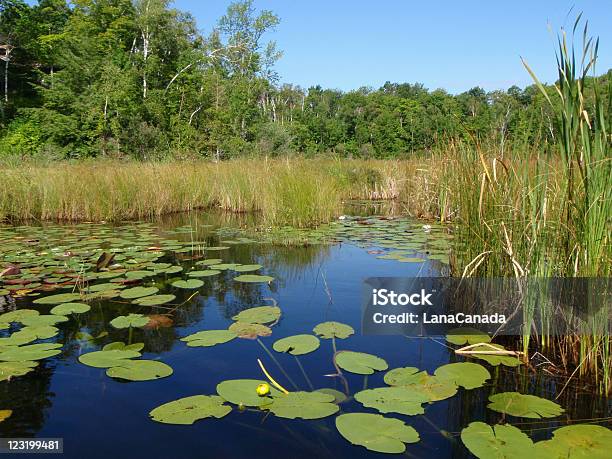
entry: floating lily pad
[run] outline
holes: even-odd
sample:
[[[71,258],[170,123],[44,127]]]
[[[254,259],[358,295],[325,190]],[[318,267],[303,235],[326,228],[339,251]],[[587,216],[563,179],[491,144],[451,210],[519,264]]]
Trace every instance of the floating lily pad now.
[[[262,268],[263,266],[259,264],[249,264],[245,265],[240,265],[235,267],[233,271],[240,272],[249,272],[256,271]]]
[[[452,381],[435,376],[431,376],[426,372],[414,367],[395,368],[384,375],[384,381],[391,386],[399,386],[407,388],[414,392],[418,392],[426,396],[430,402],[443,400],[456,394],[457,390],[456,384]]]
[[[20,322],[27,317],[37,316],[40,314],[39,311],[30,309],[20,309],[12,311],[0,315],[0,322],[7,323],[16,322]]]
[[[223,260],[221,259],[204,259],[206,260],[201,260],[197,262],[196,261],[196,265],[210,266],[222,263]]]
[[[365,353],[349,351],[341,351],[336,354],[336,364],[341,368],[346,371],[359,374],[372,374],[376,371],[383,371],[387,369],[388,365],[386,361],[374,355]]]
[[[320,337],[326,339],[338,338],[343,339],[347,338],[355,333],[354,329],[350,326],[339,322],[330,321],[318,324],[313,330],[314,333]]]
[[[97,368],[109,368],[120,365],[124,361],[131,359],[140,357],[141,353],[134,350],[123,350],[113,349],[111,350],[96,351],[89,353],[83,354],[77,359],[82,363],[89,366]]]
[[[331,395],[334,397],[334,403],[338,404],[343,402],[347,400],[347,396],[344,393],[332,388],[322,388],[315,391],[320,392]]]
[[[218,384],[216,388],[218,394],[227,401],[238,405],[260,407],[270,405],[273,401],[274,397],[282,394],[274,387],[270,387],[270,394],[265,396],[259,396],[256,390],[260,384],[267,384],[267,381],[248,379],[238,379],[236,380],[227,380]]]
[[[505,459],[530,457],[533,453],[534,444],[532,440],[524,433],[520,429],[508,424],[491,426],[482,422],[473,422],[461,431],[461,440],[473,455],[481,459],[498,458]]]
[[[155,287],[134,287],[121,291],[120,297],[124,299],[135,299],[150,296],[155,294],[159,292],[159,289]]]
[[[314,351],[319,348],[320,342],[318,338],[312,335],[306,334],[301,334],[279,339],[273,345],[273,349],[278,352],[286,352],[295,355],[300,355],[307,354]]]
[[[372,451],[384,453],[403,453],[405,450],[405,443],[417,443],[420,440],[418,432],[412,427],[397,419],[387,418],[381,415],[364,413],[349,413],[340,415],[336,419],[336,426],[340,434],[352,444],[363,446],[367,449]]]
[[[191,279],[187,280],[179,280],[172,283],[171,285],[176,288],[185,289],[197,289],[203,286],[204,282],[198,279]]]
[[[415,367],[399,367],[391,370],[384,375],[384,382],[392,386],[399,386],[417,384],[421,384],[425,382],[429,376],[426,371],[421,371]]]
[[[149,413],[152,420],[162,423],[184,425],[190,425],[199,420],[211,417],[219,419],[231,412],[231,407],[225,404],[225,400],[219,396],[213,396],[197,395],[179,399],[162,405],[154,409]]]
[[[483,360],[494,366],[505,365],[503,366],[515,367],[521,365],[521,361],[518,357],[509,355],[489,354],[470,354],[470,357],[479,358],[477,359]],[[496,344],[492,344],[485,346],[476,346],[470,350],[477,351],[492,351],[491,346],[501,350],[505,349],[504,346]]]
[[[55,324],[68,321],[67,317],[60,315],[32,315],[25,317],[20,321],[23,325],[35,327],[55,325]]]
[[[153,380],[163,378],[171,375],[173,372],[172,368],[166,364],[162,362],[151,360],[122,360],[119,364],[108,369],[106,373],[109,377],[118,378],[133,381],[142,381]]]
[[[205,330],[187,336],[180,339],[188,344],[186,346],[195,347],[208,347],[229,342],[237,337],[236,333],[229,330]]]
[[[406,415],[414,415],[423,414],[424,410],[422,404],[430,401],[428,396],[421,392],[405,387],[383,387],[372,389],[364,390],[355,394],[355,399],[366,407],[375,409],[383,413],[398,413]]]
[[[260,324],[255,324],[243,322],[235,322],[227,329],[236,334],[239,338],[254,339],[260,336],[264,337],[272,335],[272,330],[268,327],[264,325]]]
[[[274,322],[279,319],[282,310],[276,306],[261,306],[244,310],[232,317],[232,319],[239,322],[263,324]]]
[[[32,326],[27,326],[16,332],[11,335],[10,339],[14,340],[20,344],[28,343],[34,341],[38,339],[46,339],[51,338],[55,336],[59,333],[59,329],[53,326],[49,325],[34,325]]]
[[[147,325],[149,321],[149,318],[141,314],[130,314],[126,316],[119,316],[109,322],[114,328],[121,329],[132,327],[132,328],[143,327]]]
[[[262,275],[254,275],[244,274],[234,278],[234,281],[246,283],[268,283],[274,280],[274,278],[270,276]]]
[[[556,403],[546,399],[531,395],[526,395],[515,392],[505,392],[492,395],[489,398],[490,403],[487,407],[492,410],[518,417],[531,418],[549,418],[561,415],[565,411],[562,407]]]
[[[36,344],[17,346],[6,348],[0,352],[0,361],[11,362],[20,362],[40,360],[54,356],[62,352],[61,351],[62,344],[56,343],[43,343],[39,344]]]
[[[34,361],[13,361],[9,362],[0,362],[0,381],[4,381],[9,380],[14,377],[22,376],[34,370],[38,363]]]
[[[554,431],[552,439],[535,443],[536,456],[541,457],[557,459],[609,459],[612,448],[612,430],[600,425],[581,424],[562,427]]]
[[[63,316],[71,314],[79,314],[87,312],[92,308],[88,305],[83,303],[63,303],[51,309],[51,314]]]
[[[166,304],[176,299],[176,296],[171,294],[166,294],[162,295],[154,295],[138,298],[132,301],[132,303],[137,304],[143,306],[156,306]]]
[[[58,294],[39,298],[33,301],[34,305],[35,304],[56,305],[57,304],[67,303],[79,300],[82,296],[78,293],[65,293],[63,294]]]
[[[485,343],[489,343],[491,340],[490,336],[486,333],[470,327],[464,327],[460,328],[455,328],[448,331],[446,338],[447,341],[453,344],[458,345],[474,344]]]
[[[188,273],[189,278],[190,277],[194,277],[198,278],[214,276],[219,274],[222,272],[218,270],[210,270],[192,271]]]
[[[281,394],[275,397],[272,404],[265,407],[277,416],[290,419],[300,418],[303,419],[320,419],[334,414],[339,411],[339,407],[333,403],[336,398],[332,395],[316,391],[314,392],[291,392],[288,394]]]
[[[486,381],[491,378],[489,371],[481,365],[468,362],[463,362],[459,363],[452,363],[438,367],[433,374],[437,377],[451,382],[466,389],[473,389],[483,386]]]

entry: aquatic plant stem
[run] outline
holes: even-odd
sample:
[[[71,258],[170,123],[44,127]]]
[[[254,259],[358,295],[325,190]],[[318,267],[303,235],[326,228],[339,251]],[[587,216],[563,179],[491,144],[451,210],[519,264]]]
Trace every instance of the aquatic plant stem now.
[[[298,357],[294,355],[294,358],[302,373],[311,391],[314,390],[314,387],[308,376],[303,367]]]
[[[271,352],[259,338],[256,338],[257,341],[268,355],[274,362],[288,381],[289,381],[294,388],[295,390],[299,390],[298,386],[296,384]]]

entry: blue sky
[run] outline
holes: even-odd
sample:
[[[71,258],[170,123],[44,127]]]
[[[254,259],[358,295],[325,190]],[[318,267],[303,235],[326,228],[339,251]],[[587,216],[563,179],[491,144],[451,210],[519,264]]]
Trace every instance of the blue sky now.
[[[387,80],[395,82],[420,82],[430,89],[443,88],[453,93],[461,92],[478,85],[488,90],[505,89],[514,84],[524,87],[532,82],[520,61],[520,55],[526,59],[541,79],[550,83],[555,77],[554,45],[556,31],[564,25],[571,30],[574,14],[568,19],[567,14],[573,5],[573,12],[582,11],[589,20],[591,33],[600,36],[599,74],[612,66],[612,0],[418,0],[255,0],[256,8],[273,10],[280,18],[282,23],[268,37],[276,41],[285,54],[276,67],[282,82],[294,83],[306,87],[317,84],[327,87],[349,90],[364,86],[379,87]],[[231,2],[226,0],[175,0],[174,7],[193,13],[202,32],[208,33]]]

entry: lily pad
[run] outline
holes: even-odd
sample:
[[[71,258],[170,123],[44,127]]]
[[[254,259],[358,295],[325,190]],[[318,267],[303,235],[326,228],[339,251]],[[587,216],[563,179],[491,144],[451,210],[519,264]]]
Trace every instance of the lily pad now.
[[[123,342],[114,342],[107,344],[103,347],[103,351],[117,350],[132,351],[141,352],[144,347],[144,343],[133,343],[128,345]]]
[[[320,388],[322,389],[317,389],[316,391],[331,395],[334,397],[334,403],[338,404],[343,402],[347,400],[347,398],[346,394],[335,389],[329,388]]]
[[[211,417],[219,419],[225,416],[231,412],[231,407],[225,404],[225,400],[219,396],[213,396],[197,395],[179,399],[162,405],[154,409],[150,413],[151,419],[157,422],[169,424],[190,425],[199,420]]]
[[[146,326],[149,322],[149,318],[141,314],[130,314],[126,316],[119,316],[109,322],[114,328],[121,329],[132,327],[133,328]]]
[[[240,272],[249,272],[256,271],[262,268],[263,266],[259,264],[250,264],[246,265],[240,265],[235,267],[233,271]]]
[[[203,286],[204,282],[198,279],[191,279],[187,280],[179,280],[172,283],[171,285],[176,288],[185,289],[197,289]]]
[[[63,294],[58,294],[39,298],[33,301],[34,305],[35,304],[56,305],[57,304],[67,303],[79,300],[82,296],[78,293],[65,293]]]
[[[291,336],[277,340],[273,345],[273,349],[278,352],[286,352],[295,355],[300,355],[307,354],[314,351],[319,348],[320,342],[318,338],[312,335],[306,334],[297,335]]]
[[[186,346],[195,347],[208,347],[229,342],[237,337],[236,333],[229,330],[205,330],[187,336],[180,339],[188,344]]]
[[[55,324],[68,321],[67,317],[60,315],[33,315],[25,317],[21,320],[22,325],[35,327],[55,325]]]
[[[143,306],[156,306],[165,304],[170,302],[176,299],[176,296],[171,294],[165,294],[163,295],[154,295],[138,298],[132,301],[132,303],[137,304]]]
[[[503,366],[515,367],[521,365],[521,361],[518,357],[509,355],[489,354],[470,354],[471,357],[477,358],[485,361],[494,366],[505,365]],[[496,344],[491,344],[487,346],[477,346],[471,349],[473,351],[491,351],[491,346],[501,350],[505,349],[504,346]]]
[[[92,308],[88,305],[83,303],[63,303],[51,309],[50,313],[56,315],[65,316],[71,314],[79,314],[87,312]]]
[[[38,339],[46,339],[51,338],[55,336],[59,333],[59,329],[51,325],[36,325],[32,326],[27,326],[16,332],[11,335],[10,339],[14,340],[23,344],[28,343],[34,341]]]
[[[227,380],[218,384],[216,388],[218,394],[225,400],[238,405],[258,407],[262,407],[273,403],[273,397],[281,395],[279,391],[273,387],[270,387],[270,394],[265,396],[259,396],[256,390],[260,384],[267,384],[267,381],[248,379],[238,379],[236,380]]]
[[[329,339],[336,338],[343,339],[347,338],[355,333],[354,329],[350,326],[339,322],[329,321],[318,324],[313,330],[314,333],[320,337],[325,339]]]
[[[165,363],[153,360],[122,360],[119,365],[110,368],[105,372],[109,377],[118,378],[133,381],[142,381],[153,380],[163,378],[171,375],[173,372],[172,368]]]
[[[459,363],[452,363],[438,367],[433,374],[437,377],[451,382],[466,389],[473,389],[483,386],[486,381],[491,378],[489,371],[481,365],[469,362],[463,362]]]
[[[600,425],[580,424],[562,427],[553,432],[553,436],[551,440],[536,442],[534,451],[543,457],[557,459],[606,459],[610,457],[610,452],[612,448],[612,430]]]
[[[560,415],[565,411],[562,407],[556,403],[546,399],[531,395],[526,395],[515,392],[505,392],[492,395],[488,398],[491,403],[486,407],[495,411],[518,417],[531,418],[552,418]]]
[[[386,387],[364,390],[355,394],[355,399],[366,407],[375,409],[382,413],[397,413],[407,415],[417,415],[424,414],[423,403],[429,402],[429,397],[421,392],[412,390],[408,387]]]
[[[130,359],[141,357],[141,353],[133,350],[114,350],[107,350],[99,351],[83,354],[77,360],[86,365],[97,368],[109,368],[120,365],[123,362]]]
[[[265,275],[254,275],[244,274],[234,278],[234,281],[246,283],[268,283],[274,280],[274,277],[269,276]]]
[[[485,343],[489,343],[491,340],[490,336],[486,333],[470,327],[464,327],[460,328],[455,328],[448,331],[446,338],[447,341],[453,344],[458,345],[474,344]]]
[[[399,367],[391,370],[385,374],[384,379],[385,383],[392,386],[399,386],[417,384],[421,384],[425,382],[429,376],[426,371],[421,371],[415,367]]]
[[[260,336],[264,337],[272,335],[272,330],[268,327],[264,325],[260,324],[256,324],[241,322],[235,322],[227,329],[237,335],[240,338],[251,339],[255,339]]]
[[[431,375],[414,367],[405,367],[403,368],[397,368],[390,371],[385,375],[384,380],[386,383],[392,386],[408,388],[412,391],[420,393],[426,396],[430,402],[443,400],[451,397],[457,393],[457,385],[452,381],[446,379]]]
[[[159,292],[159,289],[155,287],[134,287],[121,291],[120,297],[124,299],[135,299],[150,296],[155,294]]]
[[[387,362],[381,358],[371,354],[349,351],[341,351],[336,354],[336,364],[341,368],[346,371],[359,374],[372,374],[376,371],[385,371],[388,367]]]
[[[399,419],[387,418],[381,415],[365,413],[349,413],[340,415],[336,419],[336,425],[337,429],[342,436],[352,444],[363,446],[367,449],[372,451],[384,453],[404,453],[406,443],[415,443],[419,441],[419,433],[412,427],[407,425]]]
[[[495,458],[506,459],[530,457],[533,453],[534,443],[528,436],[519,429],[509,424],[491,426],[482,422],[473,422],[461,431],[461,440],[473,455],[481,459]]]
[[[290,419],[300,418],[303,419],[318,419],[327,417],[332,415],[339,411],[339,407],[334,403],[335,399],[333,395],[315,391],[316,392],[291,392],[288,394],[281,394],[273,398],[273,404],[265,407],[277,416]]]
[[[281,309],[276,306],[261,306],[244,310],[232,317],[234,321],[256,324],[266,324],[277,321],[281,314]]]
[[[22,376],[34,370],[38,363],[34,361],[14,361],[10,362],[0,362],[0,381],[4,381],[9,380],[14,377]]]
[[[16,309],[18,310],[11,311],[0,315],[0,322],[6,323],[17,322],[21,322],[24,318],[33,316],[37,316],[40,314],[39,311],[30,309]]]
[[[54,356],[62,352],[61,351],[62,344],[56,343],[43,343],[39,344],[36,344],[17,346],[6,348],[0,352],[0,361],[11,362],[20,362],[40,360]]]

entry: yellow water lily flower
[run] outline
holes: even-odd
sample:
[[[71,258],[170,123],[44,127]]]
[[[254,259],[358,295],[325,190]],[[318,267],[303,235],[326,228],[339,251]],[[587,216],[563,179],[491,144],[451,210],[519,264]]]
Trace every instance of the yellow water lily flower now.
[[[257,385],[256,391],[259,396],[265,396],[269,394],[270,392],[270,388],[269,384],[265,383],[264,383]]]

